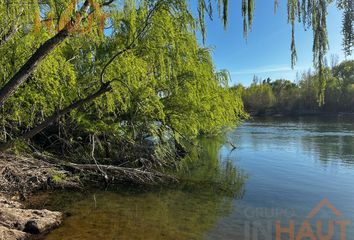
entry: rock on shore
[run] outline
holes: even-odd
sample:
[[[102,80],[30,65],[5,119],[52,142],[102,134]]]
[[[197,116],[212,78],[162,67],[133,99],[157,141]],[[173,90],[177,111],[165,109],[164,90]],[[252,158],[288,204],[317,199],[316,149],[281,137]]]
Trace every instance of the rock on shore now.
[[[62,214],[59,212],[54,212],[46,210],[40,210],[24,209],[20,203],[9,200],[1,195],[0,198],[0,240],[23,240],[35,235],[45,234],[54,228],[58,227],[62,220]]]
[[[59,226],[62,220],[62,214],[59,212],[54,212],[46,210],[39,210],[25,209],[25,207],[14,199],[26,200],[35,192],[50,189],[79,187],[79,183],[72,180],[73,178],[69,172],[67,172],[53,164],[37,159],[29,157],[23,157],[6,154],[0,152],[0,240],[20,240],[43,235],[47,233],[54,228]],[[13,198],[5,197],[5,194],[12,197]]]

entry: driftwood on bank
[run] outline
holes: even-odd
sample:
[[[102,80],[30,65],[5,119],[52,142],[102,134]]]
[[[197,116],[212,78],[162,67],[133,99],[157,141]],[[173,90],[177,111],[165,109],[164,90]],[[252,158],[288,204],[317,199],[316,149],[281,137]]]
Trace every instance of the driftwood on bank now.
[[[64,163],[63,165],[68,169],[81,173],[88,181],[96,179],[101,179],[107,182],[105,184],[113,183],[111,184],[118,183],[127,182],[137,184],[146,184],[150,185],[154,184],[170,182],[175,182],[178,180],[172,176],[150,169],[148,170],[133,168],[121,167],[110,165],[83,164],[82,164]]]
[[[81,188],[82,183],[96,182],[102,185],[121,183],[144,184],[150,185],[169,182],[176,182],[177,180],[172,176],[150,169],[122,167],[110,165],[88,164],[81,164],[71,163],[48,156],[37,154],[36,158],[30,157],[20,157],[8,154],[0,153],[0,192],[9,195],[24,198],[32,193],[44,190],[62,188],[68,189],[77,188]]]

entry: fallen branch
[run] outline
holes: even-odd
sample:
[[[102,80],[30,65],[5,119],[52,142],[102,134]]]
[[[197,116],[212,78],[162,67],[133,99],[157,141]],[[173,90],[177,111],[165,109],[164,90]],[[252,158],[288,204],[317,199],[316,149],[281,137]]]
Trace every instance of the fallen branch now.
[[[96,180],[102,184],[107,183],[115,184],[120,183],[127,182],[135,184],[152,185],[160,183],[174,183],[179,181],[176,177],[151,169],[141,168],[122,167],[112,165],[100,164],[97,163],[93,164],[80,164],[59,160],[58,159],[44,154],[36,153],[36,157],[52,164],[74,174],[79,174],[83,179],[81,180],[85,181],[92,182]],[[102,175],[102,171],[105,172],[105,176]]]
[[[175,182],[179,181],[174,177],[154,170],[146,170],[134,168],[121,167],[110,165],[83,164],[67,163],[62,163],[64,167],[68,170],[74,172],[83,174],[89,180],[100,179],[102,178],[102,174],[101,170],[105,172],[109,182],[113,184],[116,183],[128,182],[136,184],[145,184],[152,185],[160,183]]]
[[[79,164],[64,161],[38,153],[36,158],[24,157],[19,157],[0,153],[0,192],[25,199],[28,195],[43,190],[60,188],[69,189],[67,188],[75,189],[82,188],[82,183],[91,183],[95,182],[101,185],[113,184],[124,183],[129,183],[143,185],[152,185],[166,183],[175,183],[179,181],[174,177],[154,170],[148,170],[140,168],[136,168],[120,167],[111,165]],[[101,170],[105,172],[108,180],[103,176]]]

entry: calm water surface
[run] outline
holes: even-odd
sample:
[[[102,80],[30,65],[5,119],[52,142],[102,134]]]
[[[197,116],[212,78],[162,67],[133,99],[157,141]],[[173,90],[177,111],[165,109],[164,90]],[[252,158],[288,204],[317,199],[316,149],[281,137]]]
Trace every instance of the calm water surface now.
[[[324,235],[328,230],[328,222],[348,220],[353,224],[347,224],[344,232],[340,230],[339,224],[334,224],[333,239],[339,239],[345,232],[347,239],[354,239],[354,118],[346,117],[309,117],[288,119],[282,118],[265,118],[253,120],[219,138],[202,139],[199,144],[204,148],[192,151],[190,159],[183,160],[180,173],[181,178],[188,180],[173,188],[154,189],[147,191],[120,188],[118,191],[83,193],[54,193],[45,201],[45,207],[66,212],[68,216],[63,225],[45,238],[49,240],[76,239],[232,239],[250,240],[275,239],[277,220],[282,228],[289,227],[289,220],[294,222],[294,235],[301,235],[301,226],[306,220],[311,224],[304,233],[314,232],[315,239],[319,239],[318,234],[317,221],[321,221]],[[325,199],[330,203],[330,208],[324,207],[315,212],[313,218],[306,218],[312,209]],[[238,145],[233,152],[229,142]],[[288,234],[283,234],[281,239],[289,239]],[[333,211],[336,207],[337,215]]]

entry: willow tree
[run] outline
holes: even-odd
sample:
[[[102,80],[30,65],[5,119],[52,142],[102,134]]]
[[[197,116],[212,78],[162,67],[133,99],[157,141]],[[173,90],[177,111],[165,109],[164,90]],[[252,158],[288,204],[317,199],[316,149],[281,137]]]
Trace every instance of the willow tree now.
[[[200,30],[205,39],[206,28],[204,22],[206,16],[213,17],[213,9],[218,9],[218,14],[226,28],[228,20],[228,1],[198,1],[198,16],[192,16],[190,9],[190,1],[172,0],[161,0],[139,1],[127,0],[115,1],[111,0],[101,1],[32,0],[28,3],[2,0],[0,5],[1,59],[1,75],[0,104],[2,108],[3,139],[22,133],[21,138],[30,138],[55,122],[64,115],[72,114],[70,120],[82,125],[90,133],[101,127],[106,132],[118,132],[122,130],[122,121],[131,123],[129,128],[143,128],[148,125],[153,129],[154,121],[158,121],[178,132],[194,136],[201,132],[218,132],[221,127],[237,120],[237,116],[242,115],[242,106],[237,95],[235,99],[227,89],[227,73],[215,73],[209,52],[196,44],[195,33]],[[326,26],[327,8],[331,1],[325,0],[288,0],[288,21],[293,26],[291,47],[292,63],[296,64],[295,23],[298,18],[306,28],[311,27],[314,34],[314,62],[319,71],[322,89],[325,87],[325,77],[322,73],[328,46]],[[343,32],[346,53],[350,55],[353,41],[352,26],[352,0],[338,1],[338,7],[344,11]],[[243,0],[241,6],[244,23],[244,34],[251,30],[255,5],[254,0]],[[7,129],[19,129],[13,134]],[[320,95],[320,104],[324,100]]]
[[[124,136],[129,136],[134,139],[139,135],[156,136],[167,130],[172,131],[175,138],[183,136],[194,137],[202,133],[216,133],[226,126],[234,126],[243,114],[243,105],[240,97],[230,93],[227,84],[228,78],[226,74],[221,74],[216,72],[208,50],[200,47],[193,32],[195,28],[195,22],[188,11],[184,11],[175,15],[167,4],[157,10],[151,19],[149,30],[140,38],[136,42],[134,48],[117,57],[106,69],[105,64],[101,65],[106,70],[105,79],[121,79],[112,83],[112,91],[106,94],[104,98],[99,99],[85,111],[74,113],[81,116],[77,118],[79,124],[90,124],[91,119],[99,120],[102,128],[98,129],[96,124],[92,123],[98,131],[115,132],[124,132]],[[123,32],[119,32],[106,44],[104,48],[97,51],[97,55],[105,54],[108,60],[113,58],[117,55],[106,50],[114,48],[124,39],[129,38],[131,29]],[[133,18],[144,16],[144,14],[139,14],[135,17],[134,11],[127,11],[133,13]],[[130,16],[123,22],[133,21]],[[138,23],[136,28],[140,28]]]
[[[70,130],[60,127],[66,123],[74,129],[80,129],[80,134],[102,136],[113,141],[120,138],[135,140],[145,136],[152,136],[160,138],[167,132],[171,132],[176,141],[183,136],[194,137],[202,133],[216,133],[226,126],[234,126],[244,114],[241,98],[229,91],[227,84],[228,76],[215,71],[209,51],[199,46],[194,32],[197,27],[194,19],[183,2],[179,5],[180,11],[176,11],[174,4],[158,2],[153,5],[145,5],[133,6],[128,4],[119,9],[111,9],[109,32],[100,35],[99,30],[86,33],[64,42],[45,58],[20,91],[15,92],[2,107],[3,113],[2,119],[4,136],[3,141],[10,137],[25,139],[35,136],[60,119],[58,134],[64,134]],[[0,51],[9,52],[12,48],[13,54],[2,62],[9,65],[8,69],[13,69],[11,63],[25,60],[22,54],[30,51],[48,36],[48,32],[43,30],[32,34],[26,34],[20,40],[24,42],[19,47],[15,41],[4,46]],[[0,148],[10,147],[15,141],[10,140]],[[70,136],[60,135],[69,140],[75,137],[74,133]],[[6,71],[2,74],[11,75],[11,71]]]
[[[102,23],[102,14],[109,13],[110,9],[119,7],[120,4],[135,6],[137,2],[129,0],[119,1],[110,0],[104,1],[86,0],[82,3],[75,0],[70,2],[61,0],[33,1],[28,4],[19,2],[2,0],[1,5],[1,13],[3,21],[0,25],[2,26],[2,45],[7,42],[15,35],[20,24],[25,27],[32,23],[38,28],[41,22],[47,22],[48,25],[53,24],[56,19],[57,24],[56,28],[58,32],[50,37],[40,45],[37,49],[28,59],[10,78],[5,80],[5,84],[0,90],[0,105],[19,88],[34,71],[39,63],[61,43],[66,39],[76,34],[85,28],[84,24],[95,18],[101,18]],[[313,40],[314,64],[319,71],[321,76],[322,87],[319,99],[320,104],[324,102],[323,95],[325,84],[325,78],[322,73],[325,57],[328,47],[326,18],[328,6],[333,0],[288,0],[288,21],[292,26],[291,57],[293,66],[296,61],[295,30],[295,23],[296,19],[304,23],[305,28],[312,27],[313,33]],[[346,54],[350,54],[353,46],[353,0],[337,0],[338,7],[344,11],[343,29],[344,47]],[[198,0],[198,15],[201,33],[205,39],[205,27],[204,20],[206,12],[212,18],[214,6],[213,1]],[[244,31],[245,35],[251,29],[255,5],[254,0],[242,0],[242,13],[244,20]],[[149,5],[164,2],[173,6],[175,11],[188,10],[184,7],[180,9],[181,5],[185,5],[190,1],[160,0],[151,0],[149,1],[138,1],[139,4],[145,4]],[[228,0],[215,0],[219,14],[223,21],[225,28],[228,21]],[[39,14],[45,12],[44,18],[39,17]],[[275,0],[275,8],[277,8],[278,0]],[[25,19],[19,23],[17,23],[18,19]],[[12,26],[6,30],[4,26]]]

